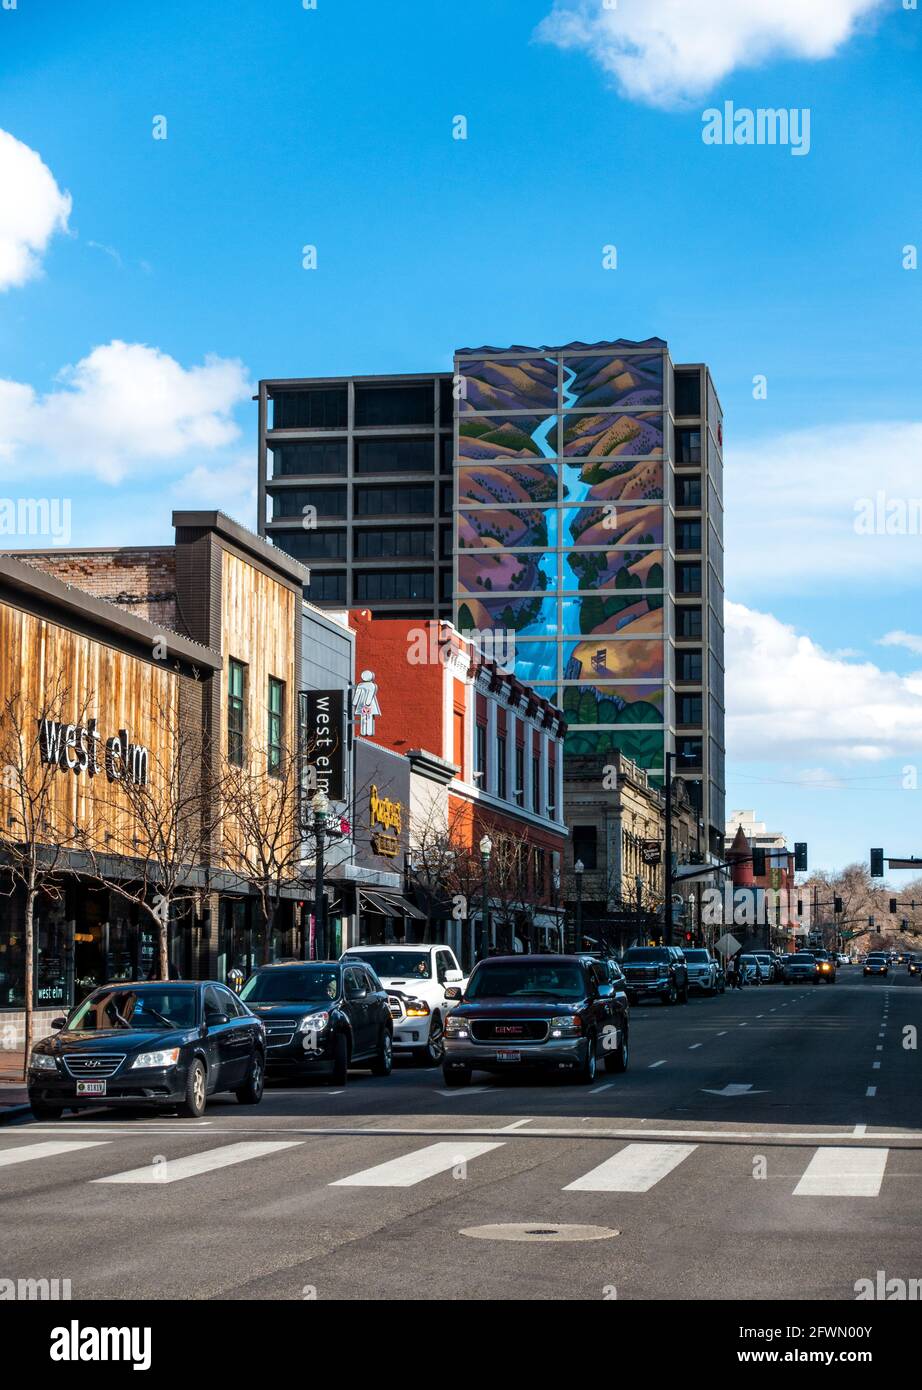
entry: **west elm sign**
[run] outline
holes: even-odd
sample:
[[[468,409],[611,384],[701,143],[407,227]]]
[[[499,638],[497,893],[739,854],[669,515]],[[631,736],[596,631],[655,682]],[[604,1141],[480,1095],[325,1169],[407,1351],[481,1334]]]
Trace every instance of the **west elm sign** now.
[[[345,797],[344,697],[342,690],[302,691],[303,707],[303,734],[306,764],[311,774],[311,789],[322,789],[331,801],[342,801]]]
[[[131,742],[127,730],[121,728],[117,734],[105,740],[103,751],[103,761],[100,765],[100,747],[102,739],[95,719],[88,719],[85,725],[69,724],[48,719],[38,720],[41,763],[59,766],[61,770],[79,775],[83,773],[92,778],[104,769],[108,782],[121,781],[143,786],[148,784],[149,754],[147,747]]]

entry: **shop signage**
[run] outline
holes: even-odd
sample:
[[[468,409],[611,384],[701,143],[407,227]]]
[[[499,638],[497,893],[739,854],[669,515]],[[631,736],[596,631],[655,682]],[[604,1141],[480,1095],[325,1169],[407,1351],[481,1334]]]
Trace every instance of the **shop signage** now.
[[[117,734],[105,740],[101,764],[100,759],[100,746],[102,739],[95,718],[87,720],[86,725],[70,724],[48,719],[38,721],[41,762],[78,775],[84,773],[91,778],[104,769],[108,782],[122,781],[141,786],[148,785],[149,753],[146,747],[131,742],[127,730],[121,728]]]
[[[379,795],[377,785],[372,785],[370,795],[370,820],[372,828],[371,842],[374,853],[392,858],[398,855],[400,848],[399,836],[402,826],[402,807],[400,802]],[[383,828],[376,831],[375,826],[379,826]]]
[[[397,837],[389,834],[375,833],[372,837],[371,842],[374,853],[391,858],[396,857],[399,853],[400,844]]]
[[[662,853],[662,849],[661,842],[657,840],[646,840],[642,842],[641,852],[642,862],[647,865],[657,865],[661,863]]]
[[[345,800],[344,696],[342,690],[303,691],[304,705],[303,730],[306,766],[314,772],[310,783],[312,790],[322,790],[331,801]]]
[[[359,719],[359,732],[364,737],[373,737],[376,718],[380,716],[381,710],[377,696],[378,688],[373,671],[364,669],[361,673],[361,681],[354,687],[352,703],[353,719]]]

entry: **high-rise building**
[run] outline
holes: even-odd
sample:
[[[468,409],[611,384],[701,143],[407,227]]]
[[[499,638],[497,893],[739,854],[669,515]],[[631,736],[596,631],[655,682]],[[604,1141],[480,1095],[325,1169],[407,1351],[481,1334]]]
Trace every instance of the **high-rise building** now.
[[[318,606],[338,609],[371,606],[383,616],[423,618],[452,615],[452,544],[453,404],[450,373],[441,374],[266,380],[259,385],[259,533],[308,566],[312,574],[304,595]]]
[[[657,781],[664,776],[667,747],[701,812],[703,848],[721,852],[724,824],[723,570],[720,406],[705,366],[673,367],[666,342],[655,337],[642,342],[573,343],[558,347],[469,348],[457,352],[455,622],[461,631],[502,631],[504,650],[514,646],[515,675],[564,711],[569,727],[564,754],[597,757],[601,768],[619,750]]]

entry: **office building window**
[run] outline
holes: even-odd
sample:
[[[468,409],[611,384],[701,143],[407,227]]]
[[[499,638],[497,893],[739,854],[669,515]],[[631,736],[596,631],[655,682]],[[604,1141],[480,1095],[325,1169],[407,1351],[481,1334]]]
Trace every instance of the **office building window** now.
[[[268,768],[270,775],[279,776],[282,770],[283,754],[284,704],[285,686],[283,681],[270,676],[268,686],[267,732]]]
[[[515,751],[515,800],[520,805],[524,804],[525,784],[525,751],[523,745],[517,744]]]
[[[454,444],[453,437],[450,435],[441,438],[440,445],[440,471],[443,473],[452,474],[454,463]]]
[[[273,495],[273,520],[305,516],[307,508],[314,507],[318,517],[345,517],[347,497],[345,488],[311,488],[286,490]]]
[[[678,563],[676,567],[676,593],[685,595],[700,594],[702,581],[701,565],[697,563]]]
[[[416,386],[383,386],[355,385],[355,427],[377,427],[423,425],[432,425],[434,421],[434,383],[429,382]]]
[[[414,514],[432,514],[434,498],[432,485],[412,485],[381,487],[356,487],[355,492],[355,511],[358,516]]]
[[[695,465],[701,463],[701,433],[699,429],[684,427],[680,427],[675,430],[676,452],[676,464],[681,465]]]
[[[310,582],[306,589],[306,596],[313,602],[346,603],[346,575],[341,572],[319,572],[315,570],[311,574]]]
[[[556,818],[556,768],[554,763],[550,763],[548,774],[548,787],[547,814],[550,819]]]
[[[375,439],[357,440],[355,446],[355,471],[360,474],[422,471],[432,474],[434,462],[434,445],[432,439]]]
[[[680,651],[676,653],[677,667],[677,680],[687,682],[700,682],[702,678],[702,659],[700,651]]]
[[[676,551],[701,551],[701,521],[694,521],[678,521],[676,525]]]
[[[597,828],[593,825],[577,826],[572,828],[572,844],[573,862],[581,861],[585,870],[594,871],[597,867]]]
[[[296,559],[346,559],[346,532],[342,530],[318,529],[277,533],[273,535],[273,542],[277,547]]]
[[[360,559],[393,558],[431,558],[433,553],[433,533],[431,529],[396,528],[385,530],[362,528],[355,531],[355,558]]]
[[[701,489],[701,481],[699,477],[677,477],[675,481],[675,504],[677,508],[688,507],[700,507],[702,494]]]
[[[341,429],[347,427],[348,401],[348,387],[319,388],[279,393],[273,397],[273,412],[272,429]]]
[[[682,769],[701,767],[703,759],[703,742],[701,738],[692,737],[677,739],[677,766]]]
[[[541,769],[539,757],[533,755],[532,762],[532,808],[535,814],[542,814],[543,809],[541,803]]]
[[[544,902],[547,896],[547,865],[546,850],[537,847],[534,852],[534,893],[538,902]]]
[[[506,799],[507,795],[506,737],[498,734],[496,743],[497,749],[497,795],[502,799]]]
[[[273,462],[273,476],[344,476],[347,471],[347,445],[345,440],[325,440],[275,446],[272,450]]]
[[[701,414],[701,393],[700,372],[696,370],[692,372],[675,372],[675,393],[674,410],[676,416],[696,416]]]
[[[440,533],[440,550],[441,558],[446,559],[451,559],[453,554],[453,538],[451,528],[443,527]]]
[[[440,582],[440,600],[447,601],[452,598],[453,588],[453,582],[452,571],[449,569],[442,569],[439,576]]]
[[[440,486],[440,509],[443,516],[451,515],[454,503],[454,482],[450,483],[442,483]]]
[[[244,664],[234,659],[230,659],[228,665],[227,708],[227,747],[228,759],[232,764],[242,767],[244,763],[246,732],[246,721],[247,669]]]
[[[360,602],[369,602],[391,600],[431,600],[433,596],[433,576],[431,571],[402,570],[395,569],[380,571],[356,571],[355,576],[355,601]]]
[[[439,380],[440,423],[442,427],[451,426],[453,422],[455,406],[454,393],[454,382],[452,377],[444,377]]]
[[[677,700],[677,723],[684,725],[700,725],[702,720],[702,700],[700,695],[680,695]]]
[[[700,638],[702,634],[702,608],[698,605],[684,605],[675,607],[676,621],[676,636],[682,638]]]

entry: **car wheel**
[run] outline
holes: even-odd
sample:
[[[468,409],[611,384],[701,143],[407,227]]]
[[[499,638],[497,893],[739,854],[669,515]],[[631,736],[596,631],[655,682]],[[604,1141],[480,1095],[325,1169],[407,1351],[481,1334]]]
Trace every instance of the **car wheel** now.
[[[393,1062],[393,1049],[391,1035],[387,1028],[383,1028],[378,1052],[371,1066],[372,1074],[379,1077],[385,1077],[391,1074]]]
[[[189,1067],[184,1101],[179,1107],[179,1113],[190,1118],[200,1118],[206,1108],[206,1070],[200,1059],[195,1059]]]
[[[414,1059],[420,1066],[431,1066],[441,1064],[444,1056],[444,1026],[440,1017],[437,1013],[432,1019],[429,1036],[425,1047],[414,1049],[413,1054]]]
[[[448,1088],[462,1087],[470,1084],[472,1077],[472,1070],[470,1066],[452,1067],[443,1065],[443,1080]]]
[[[236,1090],[236,1098],[241,1104],[250,1105],[258,1104],[262,1100],[264,1085],[264,1067],[262,1054],[256,1050],[252,1060],[248,1077],[244,1085]]]
[[[35,1100],[30,1100],[29,1104],[33,1115],[37,1120],[60,1120],[64,1112],[64,1107],[49,1104]]]
[[[349,1051],[348,1042],[345,1033],[341,1032],[336,1035],[334,1042],[333,1063],[331,1080],[337,1086],[345,1085],[348,1077],[349,1059]]]
[[[586,1057],[578,1069],[576,1075],[577,1083],[589,1085],[595,1081],[597,1072],[596,1041],[595,1035],[590,1035],[587,1041]]]
[[[628,1067],[629,1055],[629,1041],[627,1029],[621,1029],[619,1047],[614,1051],[607,1054],[604,1060],[604,1069],[610,1073],[625,1073]]]

